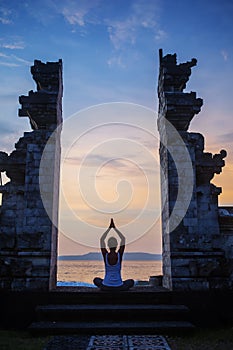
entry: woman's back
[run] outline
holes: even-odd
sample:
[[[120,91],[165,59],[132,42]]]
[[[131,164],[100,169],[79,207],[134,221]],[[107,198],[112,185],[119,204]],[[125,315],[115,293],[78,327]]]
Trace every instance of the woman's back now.
[[[120,286],[123,284],[121,276],[121,261],[119,252],[114,254],[108,253],[105,256],[105,277],[103,283],[104,285],[109,286]]]
[[[118,259],[118,254],[120,254],[116,252],[110,251],[110,253],[106,254],[107,256],[108,263],[111,265],[115,265],[117,263]]]

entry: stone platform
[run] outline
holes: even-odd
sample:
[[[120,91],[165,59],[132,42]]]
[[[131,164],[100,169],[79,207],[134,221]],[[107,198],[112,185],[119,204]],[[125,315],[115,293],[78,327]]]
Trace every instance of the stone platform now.
[[[229,290],[197,291],[178,292],[164,291],[158,291],[152,288],[132,290],[127,292],[111,293],[101,292],[97,290],[88,291],[77,288],[72,290],[56,290],[49,292],[36,292],[26,291],[18,292],[0,291],[0,326],[6,329],[26,329],[37,317],[36,310],[39,305],[44,306],[53,304],[64,305],[96,305],[125,305],[125,306],[146,304],[155,306],[158,305],[184,305],[188,307],[189,311],[189,315],[188,320],[198,327],[217,325],[218,326],[226,324],[233,321],[233,292]],[[161,334],[159,331],[153,334]],[[124,333],[114,333],[117,334],[126,334]]]
[[[82,335],[86,334],[90,335],[95,334],[101,335],[108,334],[113,335],[123,334],[127,335],[140,334],[179,334],[191,331],[196,327],[189,320],[189,309],[185,305],[179,304],[173,304],[170,300],[170,294],[165,291],[151,289],[151,292],[143,293],[133,290],[125,292],[102,292],[97,290],[96,292],[76,293],[71,292],[54,294],[48,303],[37,304],[35,317],[29,328],[31,334],[36,335],[47,334],[52,335],[59,335],[71,334]]]

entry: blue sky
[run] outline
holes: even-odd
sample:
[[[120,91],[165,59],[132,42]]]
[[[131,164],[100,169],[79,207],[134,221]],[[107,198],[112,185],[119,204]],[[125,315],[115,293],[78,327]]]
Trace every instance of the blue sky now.
[[[60,57],[63,61],[64,94],[63,99],[64,119],[85,108],[98,104],[113,102],[126,102],[139,104],[156,111],[158,103],[156,91],[158,72],[158,49],[163,48],[164,54],[177,52],[178,62],[184,62],[194,57],[198,59],[198,65],[192,69],[193,73],[187,87],[187,91],[196,91],[198,96],[205,100],[201,113],[192,121],[191,130],[203,133],[206,138],[206,151],[217,152],[222,148],[228,149],[227,164],[222,175],[215,179],[214,183],[223,187],[222,204],[233,205],[233,190],[231,184],[233,161],[232,143],[233,137],[232,99],[233,63],[233,1],[211,1],[133,0],[121,1],[105,0],[73,1],[69,0],[59,1],[50,0],[30,1],[0,1],[0,74],[1,78],[0,93],[1,108],[0,119],[0,149],[10,152],[13,148],[14,144],[24,131],[30,130],[28,120],[17,117],[18,97],[35,88],[29,70],[35,58],[44,61],[57,61]],[[160,237],[156,228],[130,245],[129,250],[145,250],[158,253],[161,248]],[[61,253],[86,252],[90,247],[79,248],[64,237],[61,240]],[[151,121],[145,127],[151,130],[156,129],[156,124]],[[125,158],[133,157],[126,152]]]

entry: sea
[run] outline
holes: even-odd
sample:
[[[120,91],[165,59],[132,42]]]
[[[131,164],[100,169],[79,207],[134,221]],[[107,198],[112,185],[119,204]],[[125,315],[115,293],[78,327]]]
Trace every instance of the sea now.
[[[91,260],[93,261],[87,260],[84,261],[80,260],[58,260],[58,267],[57,286],[81,286],[94,287],[93,282],[94,277],[104,277],[104,261]],[[140,281],[149,281],[150,276],[162,275],[162,260],[142,261],[128,261],[126,260],[122,262],[122,278],[123,280],[131,278],[135,280],[136,284]]]

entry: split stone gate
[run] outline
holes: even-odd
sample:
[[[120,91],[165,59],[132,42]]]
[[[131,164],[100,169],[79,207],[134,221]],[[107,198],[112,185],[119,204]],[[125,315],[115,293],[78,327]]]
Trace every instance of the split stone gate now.
[[[196,65],[196,59],[177,65],[175,54],[164,56],[160,49],[160,69],[158,87],[159,106],[158,127],[161,141],[160,147],[162,213],[163,267],[163,286],[171,290],[192,290],[233,289],[233,209],[225,207],[219,210],[217,199],[222,190],[210,182],[215,175],[221,172],[226,154],[223,150],[218,154],[204,153],[204,138],[201,134],[188,132],[189,125],[195,114],[199,113],[203,102],[194,92],[186,93],[184,89],[191,73],[191,68]],[[6,185],[1,184],[2,202],[0,209],[0,290],[13,291],[22,291],[29,290],[48,291],[56,287],[59,186],[60,152],[60,133],[62,121],[62,61],[47,63],[36,61],[30,70],[37,86],[37,92],[30,91],[28,96],[20,96],[19,101],[22,107],[19,111],[19,116],[28,116],[33,131],[24,134],[15,145],[15,149],[10,155],[0,151],[0,172],[5,172],[10,180]],[[40,163],[44,148],[49,139],[50,144],[47,152],[48,162]],[[43,190],[43,202],[39,191]]]
[[[19,117],[28,116],[33,131],[24,133],[23,137],[15,144],[15,150],[9,155],[3,152],[0,153],[0,171],[5,172],[10,181],[0,187],[2,195],[2,202],[0,218],[0,289],[5,290],[48,290],[56,287],[57,261],[57,234],[59,191],[60,147],[60,128],[56,127],[62,123],[62,61],[57,62],[49,62],[45,64],[37,60],[31,68],[31,72],[37,86],[37,92],[30,91],[28,96],[19,96],[19,103],[23,106],[19,111]],[[46,153],[49,160],[41,165],[41,159],[44,148],[49,139],[49,148]],[[40,188],[43,192],[43,203],[41,197]],[[43,207],[45,203],[47,211]],[[53,223],[49,219],[53,217]]]

